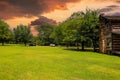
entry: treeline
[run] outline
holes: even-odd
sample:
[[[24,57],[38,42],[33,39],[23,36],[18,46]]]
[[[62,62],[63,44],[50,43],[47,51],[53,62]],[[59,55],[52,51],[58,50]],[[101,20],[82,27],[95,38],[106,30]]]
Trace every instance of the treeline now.
[[[25,43],[23,44],[27,45],[27,43],[36,43],[38,45],[47,46],[53,43],[57,45],[63,45],[68,47],[71,46],[76,46],[78,50],[80,46],[83,51],[85,46],[89,47],[93,47],[94,51],[96,50],[96,49],[99,45],[99,14],[97,10],[93,10],[87,9],[86,10],[85,12],[77,12],[72,14],[68,19],[56,26],[48,24],[43,25],[41,26],[37,26],[35,27],[38,32],[38,33],[37,37],[35,37],[31,34],[30,27],[28,26],[20,25],[15,28],[12,30],[9,29],[9,27],[4,21],[0,20],[0,42],[1,42],[3,46],[5,42],[14,43],[18,44],[19,43]]]
[[[10,29],[8,24],[1,20],[0,21],[0,41],[2,44],[3,47],[4,45],[4,43],[15,44],[24,43],[26,47],[27,43],[29,43],[32,39],[33,37],[31,33],[30,28],[29,26],[22,25],[18,25],[17,27],[12,30]]]

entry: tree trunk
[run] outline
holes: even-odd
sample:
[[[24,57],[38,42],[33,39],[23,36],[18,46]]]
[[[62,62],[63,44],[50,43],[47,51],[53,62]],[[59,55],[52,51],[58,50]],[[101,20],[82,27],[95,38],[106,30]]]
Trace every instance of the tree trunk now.
[[[96,44],[94,40],[92,40],[93,45],[93,49],[95,53],[96,51]]]
[[[82,47],[82,51],[84,51],[84,41],[81,43]]]
[[[4,46],[4,39],[2,39],[2,46]]]
[[[66,45],[68,49],[70,46],[70,42],[67,42]]]
[[[77,50],[79,50],[79,45],[77,41],[76,44]]]
[[[2,41],[2,46],[4,46],[4,41]]]
[[[27,44],[28,43],[24,42],[24,45],[27,46]]]

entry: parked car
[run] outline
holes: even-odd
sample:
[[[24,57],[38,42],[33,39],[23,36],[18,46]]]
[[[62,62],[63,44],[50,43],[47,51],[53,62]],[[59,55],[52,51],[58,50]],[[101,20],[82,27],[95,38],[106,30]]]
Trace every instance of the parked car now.
[[[55,44],[50,44],[51,47],[55,47]]]
[[[36,44],[34,43],[29,43],[29,46],[36,46]]]

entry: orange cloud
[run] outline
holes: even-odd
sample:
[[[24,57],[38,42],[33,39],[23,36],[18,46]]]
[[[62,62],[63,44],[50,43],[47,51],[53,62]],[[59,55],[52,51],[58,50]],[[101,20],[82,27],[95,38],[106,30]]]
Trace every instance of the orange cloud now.
[[[16,17],[32,17],[41,15],[41,14],[53,11],[57,9],[62,10],[66,10],[67,8],[66,4],[68,3],[72,3],[80,1],[81,0],[28,0],[30,1],[26,0],[0,0],[0,18],[6,19],[10,19]]]
[[[68,9],[67,6],[61,5],[56,5],[56,9],[63,10],[67,10]]]
[[[42,15],[55,20],[58,22],[60,21],[60,22],[64,20],[68,17],[74,12],[82,10],[83,12],[86,8],[87,7],[93,9],[100,9],[98,8],[102,9],[108,7],[106,6],[117,5],[115,4],[119,5],[119,0],[0,0],[0,18],[5,19],[6,22],[12,27],[12,26],[14,27],[19,24],[22,23],[20,24],[24,24],[26,25],[32,21],[33,21],[38,18]],[[114,9],[117,13],[118,9]],[[115,6],[113,7],[115,8]],[[111,9],[113,10],[113,8]]]

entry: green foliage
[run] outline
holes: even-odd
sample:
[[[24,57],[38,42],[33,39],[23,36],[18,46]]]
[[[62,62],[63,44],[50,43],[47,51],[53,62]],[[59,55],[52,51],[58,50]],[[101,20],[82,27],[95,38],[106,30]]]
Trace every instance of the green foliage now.
[[[17,43],[21,42],[25,44],[25,47],[27,43],[31,40],[32,36],[30,29],[30,27],[28,26],[22,25],[18,25],[17,27],[13,29],[14,33],[15,41]]]
[[[99,44],[98,40],[99,42],[99,28],[100,24],[98,16],[99,14],[97,10],[94,10],[86,9],[86,12],[83,19],[85,19],[83,21],[83,25],[86,26],[85,29],[87,35],[92,41],[93,47],[95,52],[96,48],[97,46],[98,48],[98,42]]]
[[[77,36],[77,26],[75,22],[75,20],[69,20],[65,22],[60,26],[62,27],[63,35],[64,36],[63,41],[67,46],[74,45],[75,45],[75,43]]]
[[[99,21],[98,14],[99,14],[97,10],[94,10],[86,9],[86,12],[76,12],[71,15],[68,19],[61,24],[60,25],[60,26],[62,30],[62,35],[64,36],[63,38],[63,42],[64,42],[68,45],[74,45],[79,46],[81,42],[82,50],[84,50],[84,46],[89,44],[89,45],[93,44],[94,50],[97,46],[97,45],[99,38]],[[92,44],[91,42],[92,40]]]
[[[39,41],[37,42],[41,44],[38,45],[50,45],[48,44],[53,43],[53,40],[50,36],[53,30],[53,25],[47,24],[46,25],[38,26],[37,25],[36,29],[39,33],[38,36],[38,40],[41,40]]]
[[[1,19],[0,21],[0,43],[1,41],[3,46],[4,46],[4,42],[9,41],[7,40],[11,39],[12,35],[12,33],[10,29],[9,30],[9,25],[3,21]]]
[[[54,39],[54,43],[56,43],[58,45],[62,44],[63,37],[62,30],[60,26],[55,26],[52,33],[51,33],[50,37]]]

